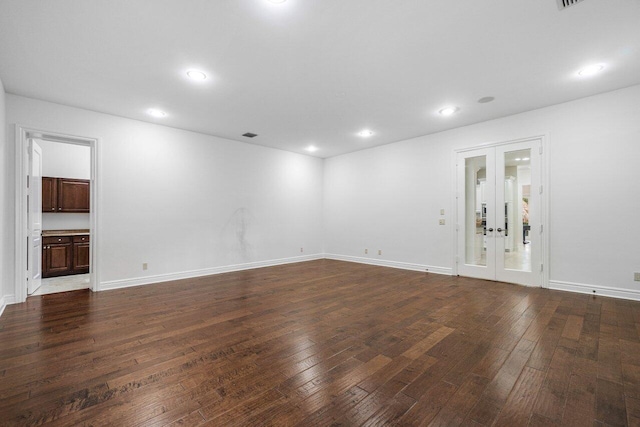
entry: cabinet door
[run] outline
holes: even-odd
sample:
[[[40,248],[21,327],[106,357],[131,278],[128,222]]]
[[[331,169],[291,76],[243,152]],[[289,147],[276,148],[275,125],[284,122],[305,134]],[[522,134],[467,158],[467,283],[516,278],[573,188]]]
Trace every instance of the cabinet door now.
[[[69,179],[63,178],[58,178],[58,212],[89,212],[90,202],[90,181],[86,180]]]
[[[48,244],[45,253],[46,258],[45,265],[45,274],[47,277],[51,276],[62,275],[68,273],[72,270],[72,243],[68,242],[66,243],[62,243]]]
[[[56,178],[44,177],[42,179],[42,212],[53,212],[57,211],[57,182]]]
[[[84,243],[74,243],[73,260],[73,267],[74,273],[85,273],[89,271],[90,260],[89,253],[90,253],[89,248],[90,246],[88,242]]]

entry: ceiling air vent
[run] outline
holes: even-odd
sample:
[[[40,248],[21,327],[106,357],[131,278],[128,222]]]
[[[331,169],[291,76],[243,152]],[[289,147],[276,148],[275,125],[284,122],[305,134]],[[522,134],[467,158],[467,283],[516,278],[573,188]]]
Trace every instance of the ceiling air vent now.
[[[259,136],[257,134],[249,132],[246,133],[242,135],[242,136],[250,138],[255,138],[253,137]]]
[[[562,10],[569,7],[581,2],[582,0],[557,0],[558,6],[559,9]]]

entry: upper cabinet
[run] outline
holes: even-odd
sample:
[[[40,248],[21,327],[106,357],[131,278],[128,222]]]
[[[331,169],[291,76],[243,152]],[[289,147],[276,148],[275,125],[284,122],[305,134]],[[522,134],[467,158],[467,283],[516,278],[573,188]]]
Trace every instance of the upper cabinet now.
[[[86,213],[90,211],[90,180],[60,178],[42,177],[42,212],[63,212]]]
[[[57,178],[43,177],[42,180],[42,212],[53,212],[57,211],[58,204],[57,197]]]
[[[90,181],[74,179],[58,178],[58,212],[89,212],[90,204]]]

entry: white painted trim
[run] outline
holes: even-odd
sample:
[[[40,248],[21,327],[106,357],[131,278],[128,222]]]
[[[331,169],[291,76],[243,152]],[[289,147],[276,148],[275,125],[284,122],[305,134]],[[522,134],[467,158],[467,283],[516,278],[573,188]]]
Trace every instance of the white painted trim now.
[[[565,291],[577,293],[588,294],[596,296],[602,296],[639,301],[640,301],[640,291],[634,290],[611,287],[562,281],[555,281],[553,280],[549,282],[549,289],[556,290]]]
[[[549,140],[551,135],[548,133],[545,135],[540,136],[541,144],[543,150],[541,170],[541,185],[543,185],[543,193],[541,199],[541,222],[544,227],[542,242],[542,249],[541,260],[543,264],[542,281],[542,288],[549,288],[550,284],[550,234],[551,230],[550,223],[550,193],[552,188],[550,178],[550,145]]]
[[[365,264],[387,267],[416,271],[447,275],[452,275],[452,269],[445,267],[439,267],[420,264],[410,263],[395,261],[375,259],[351,256],[334,254],[325,254],[325,259],[337,260]]]
[[[216,267],[182,272],[157,275],[130,279],[126,279],[110,281],[100,283],[99,287],[99,291],[118,289],[151,284],[170,281],[186,279],[219,274],[224,273],[288,264],[316,260],[325,258],[322,254],[311,255],[271,260],[270,260]]]
[[[26,273],[27,269],[27,241],[26,237],[27,219],[26,207],[27,203],[26,191],[27,159],[25,154],[29,135],[34,134],[39,138],[46,140],[77,144],[91,147],[91,199],[90,220],[91,228],[90,249],[91,265],[90,270],[92,290],[96,292],[99,281],[99,259],[97,252],[99,238],[98,229],[98,206],[100,198],[100,182],[100,139],[53,132],[31,128],[16,123],[15,130],[16,165],[15,178],[15,275],[15,297],[13,303],[26,302],[27,294]]]
[[[450,214],[447,218],[450,218],[450,227],[451,231],[450,238],[454,242],[453,250],[451,254],[451,263],[452,267],[451,272],[452,275],[459,275],[458,260],[458,250],[457,245],[459,221],[461,220],[458,216],[458,198],[459,196],[457,191],[458,185],[457,179],[458,171],[458,152],[454,149],[451,153],[452,157],[451,163],[453,167],[451,171],[451,194],[453,194],[450,205]]]
[[[7,305],[7,303],[4,296],[0,297],[0,316],[1,316],[5,309]]]

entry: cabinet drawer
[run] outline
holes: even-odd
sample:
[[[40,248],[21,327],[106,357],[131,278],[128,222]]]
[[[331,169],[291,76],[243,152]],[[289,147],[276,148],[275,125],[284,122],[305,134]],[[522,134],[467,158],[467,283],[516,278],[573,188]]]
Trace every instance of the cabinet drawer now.
[[[73,236],[73,242],[76,243],[89,242],[90,240],[90,236],[86,235],[81,235],[83,236]]]
[[[66,243],[71,243],[72,239],[70,236],[54,236],[50,237],[44,237],[43,240],[43,244],[45,245],[49,244]]]

